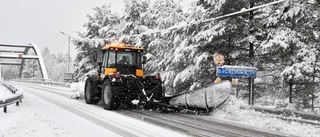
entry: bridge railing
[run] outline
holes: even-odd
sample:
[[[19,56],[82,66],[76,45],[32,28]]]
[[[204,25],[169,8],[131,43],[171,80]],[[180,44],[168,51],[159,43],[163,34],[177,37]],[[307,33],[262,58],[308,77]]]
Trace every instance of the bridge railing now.
[[[5,100],[0,100],[0,108],[2,107],[5,109],[3,110],[5,114],[6,112],[7,114],[7,106],[8,106],[15,103],[17,107],[18,105],[19,107],[19,103],[22,102],[23,96],[23,92],[16,88],[11,85],[10,85],[6,83],[2,83],[2,85],[6,87],[6,88],[13,93],[11,94],[15,94],[14,95],[4,99]]]
[[[48,85],[57,86],[66,87],[70,87],[70,84],[69,83],[55,82],[51,79],[37,78],[22,78],[14,80],[20,82],[34,83]]]

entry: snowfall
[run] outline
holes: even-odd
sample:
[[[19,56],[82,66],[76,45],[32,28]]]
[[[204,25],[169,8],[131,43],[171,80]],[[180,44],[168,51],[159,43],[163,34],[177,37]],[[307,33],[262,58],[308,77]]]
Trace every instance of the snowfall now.
[[[24,97],[20,106],[12,105],[8,106],[8,112],[4,113],[1,107],[0,116],[0,137],[44,137],[42,136],[51,137],[68,137],[75,135],[71,133],[72,131],[72,126],[61,125],[54,116],[47,113],[42,112],[38,107],[46,107],[38,104],[36,97],[31,94],[23,93]],[[224,105],[217,109],[213,111],[209,117],[214,117],[225,121],[229,121],[233,123],[238,123],[247,125],[259,128],[272,130],[294,135],[306,137],[320,137],[320,126],[318,126],[307,124],[303,124],[296,122],[287,122],[274,117],[275,115],[258,112],[251,109],[244,109],[247,107],[247,103],[231,95],[228,100]],[[12,93],[8,91],[5,87],[0,85],[0,100],[4,100],[9,97],[12,97]],[[80,93],[75,93],[69,97],[73,97]],[[78,85],[76,88],[82,87]],[[75,87],[71,86],[71,90]],[[24,89],[18,89],[22,91]],[[47,107],[49,109],[52,107]]]

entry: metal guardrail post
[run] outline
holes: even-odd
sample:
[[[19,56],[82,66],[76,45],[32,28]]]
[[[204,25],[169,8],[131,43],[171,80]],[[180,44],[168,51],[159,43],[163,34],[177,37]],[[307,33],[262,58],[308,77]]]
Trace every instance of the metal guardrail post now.
[[[20,102],[22,102],[23,95],[21,95],[23,94],[19,95],[15,97],[9,98],[4,101],[1,101],[0,107],[3,107],[3,112],[6,113],[7,113],[8,108],[6,107],[8,106],[15,103],[17,107],[18,105],[19,107]],[[6,83],[2,83],[6,88],[14,94],[18,91],[18,89]]]

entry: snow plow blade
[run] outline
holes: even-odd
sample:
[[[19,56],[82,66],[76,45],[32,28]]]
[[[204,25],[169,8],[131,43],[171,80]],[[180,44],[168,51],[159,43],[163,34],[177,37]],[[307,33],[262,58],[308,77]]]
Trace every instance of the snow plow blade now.
[[[211,84],[201,89],[180,94],[180,95],[173,97],[169,100],[169,105],[172,107],[182,107],[188,109],[204,109],[209,110],[217,107],[223,103],[229,96],[231,92],[231,82],[227,81],[223,81],[223,82],[216,84]]]

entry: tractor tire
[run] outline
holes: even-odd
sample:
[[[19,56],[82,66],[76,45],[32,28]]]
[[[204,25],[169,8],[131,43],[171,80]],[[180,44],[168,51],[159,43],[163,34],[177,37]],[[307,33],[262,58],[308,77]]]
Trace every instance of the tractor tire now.
[[[106,82],[105,80],[102,86],[102,92],[101,96],[102,104],[104,108],[104,109],[109,110],[114,110],[118,109],[120,104],[119,101],[114,94],[112,90],[112,88],[110,82],[106,80]]]
[[[87,104],[95,104],[100,100],[98,99],[97,99],[95,94],[94,93],[94,89],[93,84],[91,80],[87,79],[85,85],[85,89],[84,93],[85,91],[84,95],[85,101]]]

